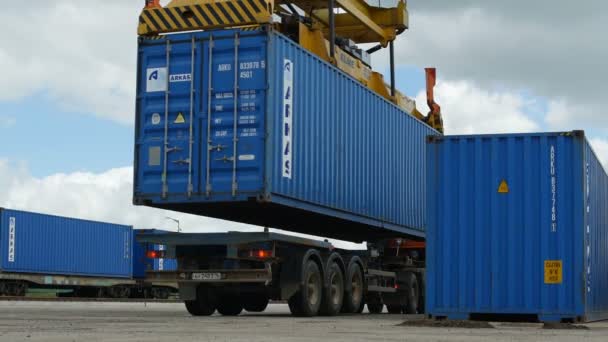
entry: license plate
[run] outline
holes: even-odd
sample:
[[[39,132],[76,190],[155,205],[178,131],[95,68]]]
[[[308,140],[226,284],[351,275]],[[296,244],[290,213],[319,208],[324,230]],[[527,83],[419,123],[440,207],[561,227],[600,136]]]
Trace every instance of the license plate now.
[[[223,278],[222,277],[221,273],[192,273],[192,280],[207,281],[220,280]]]

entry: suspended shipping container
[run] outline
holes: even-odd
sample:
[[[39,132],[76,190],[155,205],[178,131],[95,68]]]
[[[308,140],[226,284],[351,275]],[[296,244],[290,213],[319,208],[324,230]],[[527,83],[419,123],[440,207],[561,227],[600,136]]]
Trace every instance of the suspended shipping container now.
[[[390,236],[424,237],[425,217],[425,138],[438,132],[365,87],[356,80],[312,54],[280,33],[260,30],[226,30],[170,35],[154,39],[141,38],[139,46],[134,200],[136,204],[353,241]]]
[[[428,184],[427,287],[427,309],[430,316],[463,319],[480,317],[517,318],[545,321],[588,321],[608,318],[608,176],[581,130],[563,133],[431,137],[427,148]]]

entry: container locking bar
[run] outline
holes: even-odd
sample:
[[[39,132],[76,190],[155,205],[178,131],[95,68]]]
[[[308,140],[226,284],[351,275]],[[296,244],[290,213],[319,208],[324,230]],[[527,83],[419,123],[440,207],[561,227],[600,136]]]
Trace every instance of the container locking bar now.
[[[238,111],[239,77],[239,36],[238,31],[235,35],[235,57],[234,80],[234,97],[233,140],[233,164],[232,187],[232,196],[236,197],[238,187],[237,180],[237,159],[238,153],[237,149],[238,141]]]
[[[206,168],[206,185],[205,189],[207,198],[211,193],[210,166],[211,152],[214,148],[212,139],[211,138],[211,124],[212,120],[211,117],[212,113],[211,109],[212,107],[211,105],[213,89],[212,77],[213,73],[213,52],[214,44],[213,35],[210,35],[209,39],[208,64],[208,87],[207,106],[207,145]]]
[[[193,129],[194,113],[194,98],[195,90],[194,86],[195,64],[196,42],[194,37],[192,37],[191,54],[191,70],[190,89],[190,93],[189,134],[189,147],[188,170],[188,181],[187,196],[190,198],[193,192],[192,171],[193,144],[194,142]]]
[[[165,101],[164,136],[164,151],[162,181],[162,198],[166,198],[168,191],[167,175],[168,165],[168,154],[174,150],[170,148],[168,138],[169,105],[170,85],[169,81],[171,56],[170,54],[171,50],[171,44],[169,40],[167,40],[166,45],[166,65],[167,73],[166,78]]]

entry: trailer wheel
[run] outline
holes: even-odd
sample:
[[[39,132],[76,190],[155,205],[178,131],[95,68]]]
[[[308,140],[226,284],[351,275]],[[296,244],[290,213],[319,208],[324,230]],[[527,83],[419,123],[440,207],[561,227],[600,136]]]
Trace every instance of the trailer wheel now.
[[[246,311],[251,312],[261,312],[265,311],[269,303],[269,298],[265,295],[260,295],[252,294],[243,296],[243,306]]]
[[[407,303],[404,308],[405,314],[416,314],[418,311],[418,307],[420,292],[418,281],[414,273],[408,272],[405,277],[406,293],[407,299]]]
[[[345,291],[343,307],[342,311],[346,313],[357,313],[360,308],[363,309],[363,279],[361,270],[359,266],[355,262],[348,267],[346,278],[346,283],[350,285],[349,289]]]
[[[226,295],[221,297],[218,303],[217,307],[217,311],[224,316],[238,316],[243,310],[243,305],[239,296],[234,296]]]
[[[194,316],[209,316],[213,314],[216,309],[210,297],[208,290],[204,286],[199,286],[197,289],[196,300],[186,300],[185,303],[186,308],[189,313]]]
[[[342,308],[344,297],[344,276],[341,269],[337,263],[332,263],[328,270],[326,292],[325,290],[321,308],[321,312],[323,315],[332,316],[338,314]]]
[[[370,296],[369,296],[367,300],[367,305],[369,313],[374,314],[378,314],[382,313],[384,305],[381,296],[378,294],[374,294]]]
[[[308,317],[315,316],[319,311],[322,300],[322,276],[318,265],[313,260],[308,260],[305,265],[303,275],[303,286],[301,286],[300,291],[291,297],[288,302],[291,313],[296,316],[304,316]]]
[[[6,283],[1,281],[0,282],[0,296],[6,295],[7,289]]]

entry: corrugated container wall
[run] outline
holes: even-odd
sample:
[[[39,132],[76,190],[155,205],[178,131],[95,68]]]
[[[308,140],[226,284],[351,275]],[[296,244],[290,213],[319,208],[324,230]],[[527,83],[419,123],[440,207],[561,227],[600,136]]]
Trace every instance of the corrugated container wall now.
[[[459,319],[473,318],[477,315],[531,315],[542,321],[586,321],[608,318],[608,177],[581,131],[563,133],[466,136],[431,138],[427,150],[429,177],[428,181],[427,292],[427,311],[432,316]]]
[[[321,60],[281,34],[259,30],[250,31],[223,30],[166,36],[153,40],[142,39],[139,48],[139,61],[134,202],[138,204],[353,241],[361,241],[386,236],[424,236],[425,218],[425,138],[437,132],[371,91],[338,69]]]
[[[132,274],[132,228],[127,226],[75,219],[14,210],[0,209],[0,272],[71,275],[120,278],[130,278]]]

